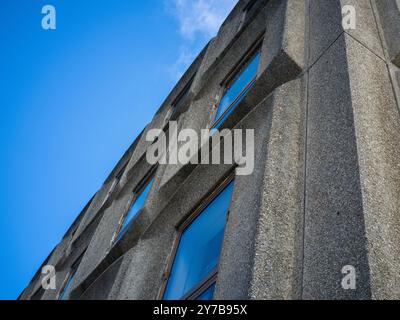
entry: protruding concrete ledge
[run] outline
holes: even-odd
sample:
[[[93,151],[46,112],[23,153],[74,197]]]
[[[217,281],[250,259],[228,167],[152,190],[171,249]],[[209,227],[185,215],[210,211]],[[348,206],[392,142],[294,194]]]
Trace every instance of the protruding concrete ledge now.
[[[304,1],[279,0],[271,0],[263,10],[249,26],[247,30],[241,35],[242,39],[241,46],[237,43],[232,45],[229,52],[221,62],[224,68],[216,68],[209,90],[217,95],[219,88],[220,81],[225,78],[231,69],[251,46],[264,30],[265,21],[267,21],[260,65],[258,72],[259,76],[252,90],[229,117],[221,129],[226,127],[231,128],[237,123],[270,93],[279,86],[298,77],[303,72],[305,61],[305,18],[306,10]],[[182,125],[197,130],[208,127],[214,115],[212,108],[212,101],[203,93],[189,111]],[[176,165],[167,167],[161,183],[162,187],[166,192],[176,189],[194,169],[194,165]]]
[[[155,299],[161,286],[166,265],[176,234],[176,226],[190,215],[204,197],[211,192],[218,184],[232,169],[233,165],[219,165],[198,165],[189,176],[179,187],[175,195],[170,200],[168,204],[142,236],[136,246],[128,253],[129,267],[124,273],[125,278],[121,283],[117,281],[120,287],[117,299]],[[245,265],[251,265],[252,255],[248,245],[255,233],[248,230],[254,230],[257,212],[249,208],[257,205],[257,194],[250,192],[236,192],[232,201],[233,205],[230,216],[240,224],[240,229],[232,227],[228,229],[233,233],[246,236],[233,239],[231,234],[229,243],[224,244],[224,250],[231,252],[235,251],[240,260],[229,254],[229,267],[236,269],[235,280],[231,278],[230,283],[236,285],[236,290],[228,292],[227,287],[218,289],[220,293],[216,295],[216,298],[234,294],[241,297],[248,296],[248,285],[250,278],[250,270],[246,270],[243,263],[245,260]],[[244,129],[255,128],[255,150],[258,158],[265,156],[262,147],[266,137],[267,127],[265,123],[265,115],[270,112],[264,104],[255,109],[235,127]],[[251,176],[245,177],[238,176],[235,180],[235,189],[240,190],[246,186],[256,188],[254,180],[262,177],[255,172]],[[237,209],[240,202],[243,206],[242,210]],[[255,164],[262,164],[262,161],[255,161]],[[223,286],[224,281],[217,280]],[[224,278],[221,270],[220,277]],[[239,277],[244,278],[239,281]],[[242,286],[245,282],[247,286]]]
[[[148,174],[152,167],[144,158],[131,169],[136,179],[130,179],[117,194],[107,208],[104,208],[104,212],[102,218],[90,243],[80,266],[77,272],[74,285],[72,291],[78,288],[76,291],[81,293],[85,290],[88,283],[98,276],[97,271],[103,272],[105,264],[101,265],[108,253],[111,248],[111,241],[115,232],[117,229],[121,218],[129,209],[133,195],[133,191],[143,178]],[[149,219],[147,210],[142,210],[135,223],[140,227],[148,225],[144,222]],[[148,197],[151,198],[151,191]],[[156,181],[153,186],[155,188]],[[86,279],[90,277],[89,281]]]
[[[256,189],[261,202],[255,235],[254,256],[249,294],[250,299],[301,299],[302,277],[303,234],[304,174],[306,115],[306,83],[304,77],[285,84],[277,89],[273,94],[273,101],[270,107],[270,121],[266,144],[266,152],[264,166],[260,174],[263,178],[262,185]]]
[[[263,88],[262,95],[265,96],[269,94],[276,88],[285,83],[294,79],[300,75],[303,71],[305,63],[305,35],[306,25],[305,21],[306,15],[306,5],[305,1],[296,1],[287,0],[283,1],[272,1],[268,9],[272,11],[266,25],[265,39],[263,43],[262,57],[259,69],[259,79],[263,84]]]
[[[176,194],[171,197],[168,203],[146,230],[138,233],[140,237],[131,250],[126,253],[121,257],[122,263],[114,255],[114,249],[101,263],[105,267],[94,272],[91,284],[87,282],[84,289],[85,293],[81,298],[100,297],[95,291],[104,285],[108,285],[107,290],[111,290],[113,299],[153,299],[157,296],[168,255],[174,239],[176,224],[190,214],[204,196],[212,191],[218,181],[231,170],[232,165],[198,165],[189,177],[180,187]],[[216,298],[248,298],[251,278],[251,267],[254,256],[250,248],[254,242],[261,194],[254,192],[235,192],[234,199],[235,206],[231,208],[230,221],[227,227],[227,235],[221,261],[225,261],[221,267]],[[244,177],[237,176],[235,185],[238,190],[251,189],[256,189],[262,184],[267,147],[264,142],[267,138],[270,127],[268,118],[274,119],[274,106],[282,108],[282,126],[286,116],[299,114],[298,108],[291,106],[285,110],[279,102],[275,103],[272,94],[237,124],[234,128],[255,128],[256,140],[256,159],[255,163],[257,167],[252,175]],[[295,90],[302,80],[298,80],[296,88],[288,86],[286,90],[279,90],[281,98],[286,95],[285,101],[289,104],[297,99],[304,91]],[[293,121],[293,126],[302,131],[297,125],[300,121]],[[295,141],[284,140],[297,146]],[[293,155],[294,163],[299,156]],[[222,279],[231,278],[228,282]],[[287,131],[286,136],[290,135]]]
[[[400,67],[400,13],[399,2],[396,0],[374,0],[379,13],[380,19],[384,33],[388,50],[389,57],[391,61],[399,67]]]

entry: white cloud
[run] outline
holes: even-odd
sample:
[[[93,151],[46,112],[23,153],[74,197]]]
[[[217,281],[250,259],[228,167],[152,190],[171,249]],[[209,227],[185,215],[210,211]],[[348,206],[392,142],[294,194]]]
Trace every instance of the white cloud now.
[[[179,26],[179,30],[183,38],[182,43],[178,51],[179,55],[175,63],[167,67],[167,72],[172,79],[177,80],[182,76],[201,50],[204,44],[204,41],[208,41],[211,37],[215,36],[221,25],[238,1],[239,0],[165,0],[167,11],[177,19]]]
[[[215,35],[222,23],[238,1],[239,0],[167,0],[168,10],[172,12],[172,14],[176,16],[179,22],[180,31],[182,35],[188,38],[193,38],[197,32],[207,37],[211,37]]]
[[[171,77],[175,80],[177,80],[181,78],[185,71],[195,59],[197,54],[193,52],[194,51],[185,46],[181,46],[179,50],[179,56],[177,60],[172,66],[168,68],[168,71]]]

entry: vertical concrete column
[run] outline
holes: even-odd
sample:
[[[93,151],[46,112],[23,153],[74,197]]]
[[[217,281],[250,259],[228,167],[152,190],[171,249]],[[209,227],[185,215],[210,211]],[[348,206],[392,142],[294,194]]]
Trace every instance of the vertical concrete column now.
[[[368,256],[371,275],[371,282],[372,298],[379,299],[400,299],[400,152],[400,119],[387,66],[384,61],[350,38],[346,38],[347,58],[350,66],[349,73],[359,163],[366,234],[368,241]]]
[[[400,297],[400,254],[398,244],[400,240],[400,119],[387,65],[383,55],[371,6],[368,1],[355,2],[359,23],[355,31],[343,31],[340,27],[342,5],[354,3],[350,1],[331,1],[327,8],[331,17],[323,28],[313,30],[311,26],[322,26],[326,15],[316,1],[311,1],[310,61],[308,97],[305,218],[303,288],[303,299],[395,299]],[[342,286],[342,269],[347,266],[354,267],[356,284],[354,289]],[[325,38],[324,33],[331,35]]]
[[[266,157],[264,162],[262,175],[263,181],[258,194],[261,202],[255,238],[254,260],[250,290],[250,299],[301,299],[302,266],[304,183],[304,171],[305,115],[306,103],[304,78],[299,78],[280,87],[273,93],[273,101],[270,107],[271,115],[268,135],[266,141]]]
[[[368,254],[358,160],[351,94],[351,85],[349,80],[345,38],[344,33],[314,65],[309,73],[308,120],[306,174],[305,230],[304,247],[304,258],[303,299],[351,299],[370,298]],[[357,280],[358,286],[357,290],[344,290],[341,285],[342,276],[341,269],[348,265],[354,266],[359,276]]]
[[[383,31],[386,42],[388,55],[390,60],[396,65],[400,68],[400,43],[399,39],[400,31],[400,0],[373,0],[377,8],[382,26]]]

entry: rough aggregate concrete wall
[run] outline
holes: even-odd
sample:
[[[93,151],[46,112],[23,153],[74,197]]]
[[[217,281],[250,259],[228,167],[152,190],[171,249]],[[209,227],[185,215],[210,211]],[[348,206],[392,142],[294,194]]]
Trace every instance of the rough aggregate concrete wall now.
[[[145,205],[120,241],[111,248],[110,242],[121,219],[131,205],[134,190],[151,169],[144,156],[150,143],[145,140],[146,131],[155,128],[166,130],[170,118],[178,121],[179,128],[192,128],[198,131],[211,126],[221,94],[221,83],[255,42],[262,36],[261,60],[254,86],[223,124],[221,128],[255,128],[255,170],[250,176],[235,176],[235,188],[224,238],[215,294],[215,299],[400,299],[400,136],[400,93],[399,49],[400,11],[396,0],[258,0],[251,13],[244,15],[243,10],[250,0],[241,0],[223,24],[217,36],[210,42],[171,92],[153,119],[120,161],[79,220],[52,254],[47,262],[58,266],[57,288],[64,283],[76,258],[86,250],[72,287],[71,299],[157,299],[177,233],[176,228],[234,167],[230,165],[160,165],[156,171],[154,184]],[[342,24],[342,8],[346,5],[353,5],[357,14],[356,30],[344,30]],[[348,265],[355,266],[357,285],[356,290],[344,290],[342,268]],[[180,110],[173,110],[172,103],[192,78],[189,93]],[[36,276],[20,298],[29,299],[40,287],[40,278]],[[59,292],[45,292],[43,299],[56,299]],[[114,177],[126,165],[125,170],[119,180]]]

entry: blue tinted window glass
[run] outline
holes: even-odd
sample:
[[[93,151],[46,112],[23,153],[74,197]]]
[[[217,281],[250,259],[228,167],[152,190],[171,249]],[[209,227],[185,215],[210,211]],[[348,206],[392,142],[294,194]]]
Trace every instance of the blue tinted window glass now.
[[[233,180],[203,211],[185,230],[182,234],[169,280],[164,295],[164,299],[169,300],[175,300],[180,299],[191,290],[193,289],[213,271],[218,265],[223,239],[224,231],[232,193],[234,184]]]
[[[196,300],[213,300],[213,297],[215,289],[215,283],[209,287],[209,288],[196,298]]]
[[[235,108],[242,100],[244,98],[254,85],[254,83],[248,87],[241,96],[232,106],[218,121],[213,127],[218,129],[224,121],[225,121]]]
[[[144,205],[154,180],[154,177],[146,186],[137,198],[125,218],[124,222],[122,226],[121,231],[125,231],[124,230],[131,220],[136,216],[139,211]]]
[[[252,59],[248,65],[240,74],[237,78],[225,93],[221,100],[215,120],[218,119],[232,104],[241,94],[245,95],[249,91],[243,92],[247,86],[256,76],[259,63],[260,59],[260,53],[258,52]],[[232,108],[236,107],[237,103],[232,107]]]
[[[65,298],[66,298],[71,287],[75,278],[76,273],[75,271],[68,281],[60,297],[58,298],[61,300],[65,300]]]

